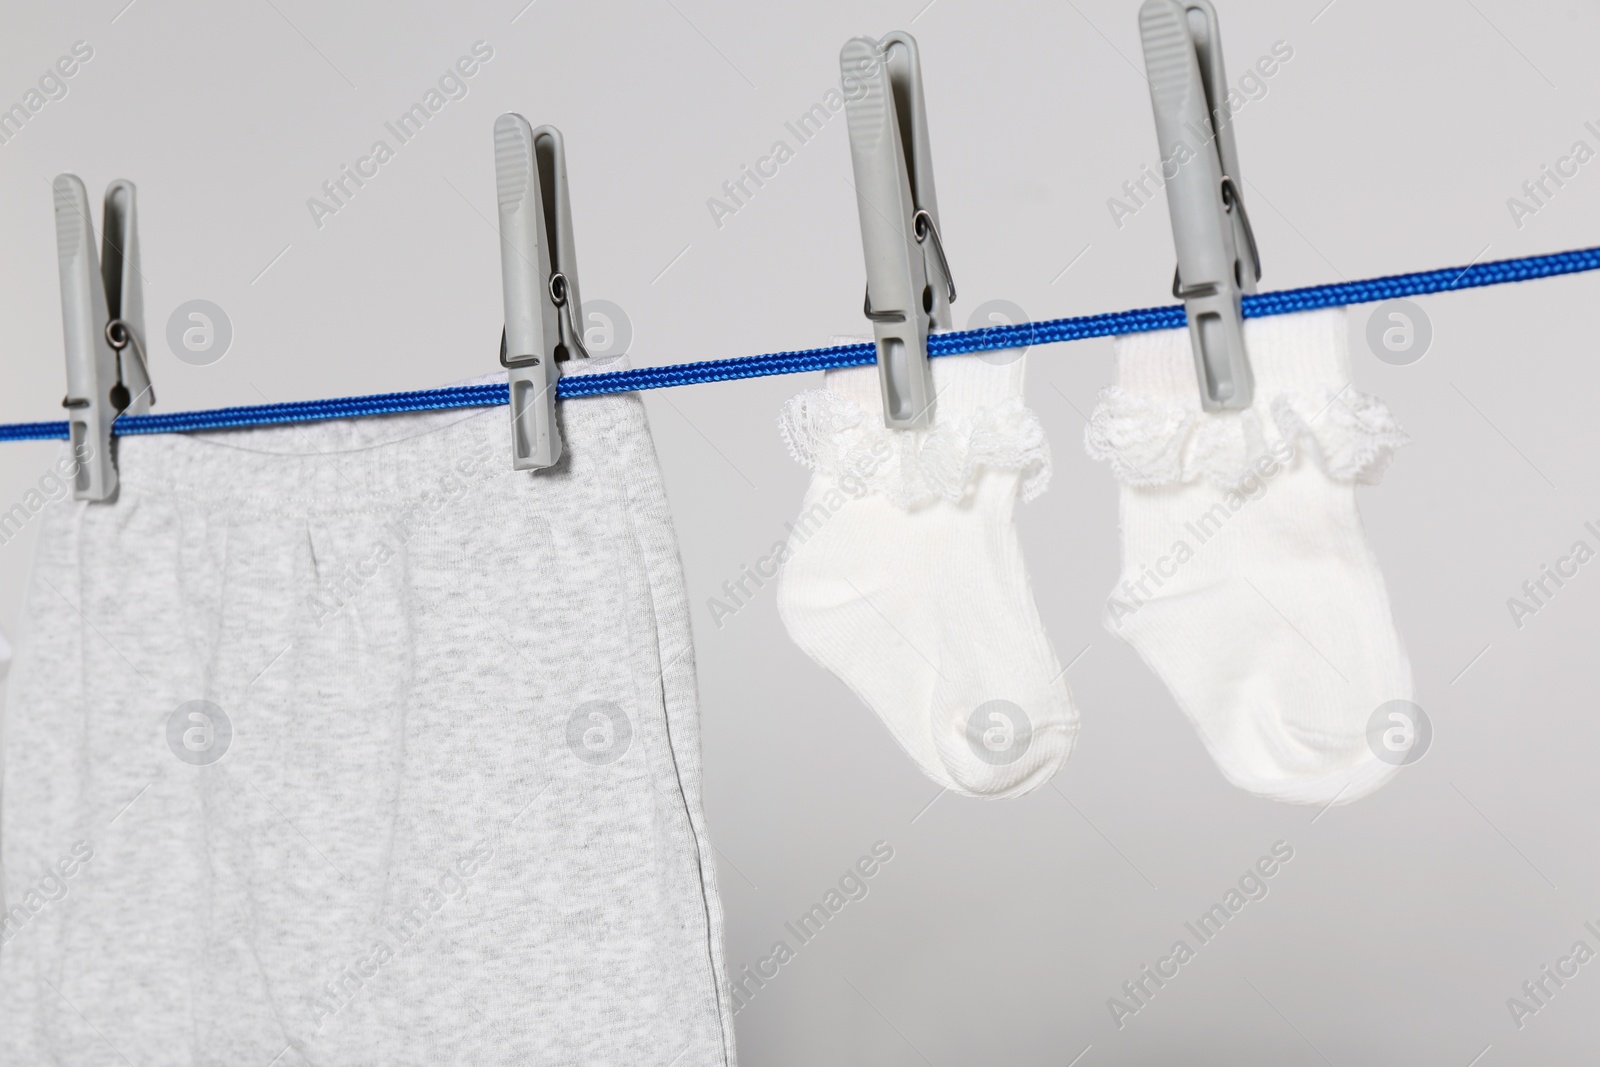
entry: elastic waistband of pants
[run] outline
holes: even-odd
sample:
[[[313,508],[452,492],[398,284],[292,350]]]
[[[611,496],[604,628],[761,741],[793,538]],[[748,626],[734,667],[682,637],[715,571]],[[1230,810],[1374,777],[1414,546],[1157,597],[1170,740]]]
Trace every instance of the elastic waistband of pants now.
[[[491,480],[534,477],[511,469],[510,425],[505,407],[433,411],[205,433],[132,436],[115,439],[121,498],[151,495],[175,497],[221,509],[346,511],[383,510],[435,494],[456,495],[468,487]],[[642,405],[634,395],[617,395],[600,404],[562,407],[558,416],[565,447],[561,464],[537,477],[582,476],[618,450],[607,438],[648,432]]]

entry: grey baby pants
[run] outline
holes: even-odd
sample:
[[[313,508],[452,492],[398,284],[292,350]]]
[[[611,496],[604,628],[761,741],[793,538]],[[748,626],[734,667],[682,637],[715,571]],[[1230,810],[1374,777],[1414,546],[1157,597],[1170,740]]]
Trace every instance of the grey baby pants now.
[[[64,501],[47,507],[6,709],[0,820],[0,1065],[115,1064],[252,1067],[483,1064],[733,1067],[732,1020],[723,999],[722,916],[703,819],[695,675],[677,547],[641,402],[627,394],[562,403],[566,459],[553,471],[512,472],[506,408],[430,413],[189,436],[120,438],[121,498],[109,505]]]

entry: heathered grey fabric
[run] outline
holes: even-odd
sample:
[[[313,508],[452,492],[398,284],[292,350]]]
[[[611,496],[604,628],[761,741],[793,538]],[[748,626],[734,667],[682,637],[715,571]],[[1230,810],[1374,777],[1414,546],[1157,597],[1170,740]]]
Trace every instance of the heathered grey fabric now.
[[[203,435],[122,438],[120,500],[109,506],[64,501],[47,509],[7,709],[0,844],[9,911],[0,934],[0,1065],[213,1065],[594,1064],[733,1067],[732,1017],[722,1003],[721,912],[702,812],[696,696],[687,609],[677,550],[641,403],[635,395],[564,402],[565,461],[552,472],[513,473],[505,408],[434,413]],[[214,703],[232,724],[229,748],[215,763],[192,765],[215,754],[184,712],[169,744],[169,718],[196,699]]]

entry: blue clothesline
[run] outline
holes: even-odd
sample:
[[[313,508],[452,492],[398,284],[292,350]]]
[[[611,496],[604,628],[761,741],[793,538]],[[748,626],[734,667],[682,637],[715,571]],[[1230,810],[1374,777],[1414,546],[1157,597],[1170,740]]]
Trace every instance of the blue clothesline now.
[[[1243,316],[1252,318],[1481,287],[1600,269],[1600,247],[1254,295],[1243,297]],[[192,432],[432,410],[493,406],[508,403],[508,386],[498,383],[408,392],[184,412],[121,416],[112,426],[116,435]],[[562,377],[556,394],[563,399],[873,364],[876,357],[874,344],[860,343],[825,348]],[[1182,304],[931,335],[930,357],[1066,342],[1094,337],[1178,328],[1187,324]],[[0,441],[67,439],[69,423],[61,421],[0,425]]]

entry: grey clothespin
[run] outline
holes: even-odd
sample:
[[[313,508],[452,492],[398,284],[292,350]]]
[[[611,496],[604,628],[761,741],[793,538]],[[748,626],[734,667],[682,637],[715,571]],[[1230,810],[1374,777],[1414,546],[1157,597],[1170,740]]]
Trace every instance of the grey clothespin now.
[[[494,129],[505,324],[500,358],[509,376],[514,470],[535,470],[553,466],[561,458],[562,444],[555,414],[556,386],[561,374],[560,364],[571,357],[588,358],[576,317],[580,307],[570,203],[561,133],[549,125],[534,129],[520,114],[506,113],[497,118]]]
[[[111,425],[122,413],[144,414],[154,401],[145,352],[141,276],[139,268],[134,184],[123,179],[110,183],[105,195],[102,229],[102,248],[98,260],[94,249],[92,216],[85,186],[76,175],[60,174],[53,183],[68,388],[66,400],[71,445],[77,458],[74,498],[91,501],[114,500],[119,482],[111,445]]]
[[[899,429],[921,429],[932,426],[935,394],[926,350],[929,331],[950,327],[950,304],[957,296],[940,236],[917,42],[908,34],[897,30],[878,41],[857,37],[843,45],[840,61],[867,276],[865,314],[873,322],[886,426]]]
[[[1217,14],[1208,0],[1145,0],[1140,10],[1140,28],[1178,261],[1172,293],[1184,301],[1204,410],[1248,409],[1253,399],[1253,378],[1243,338],[1242,294],[1254,293],[1261,271],[1258,250],[1245,208],[1235,138],[1226,100],[1227,90]]]

